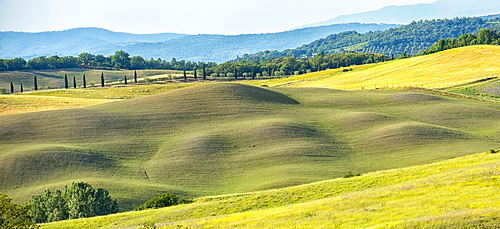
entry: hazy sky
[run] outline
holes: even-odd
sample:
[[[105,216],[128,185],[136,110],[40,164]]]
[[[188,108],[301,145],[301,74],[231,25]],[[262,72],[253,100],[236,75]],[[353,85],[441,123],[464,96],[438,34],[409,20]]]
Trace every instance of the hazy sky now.
[[[113,31],[135,33],[154,33],[169,32],[195,34],[231,34],[276,32],[287,30],[302,25],[326,20],[342,15],[374,10],[390,5],[400,5],[435,2],[436,0],[89,0],[88,0],[0,0],[0,31],[24,31],[31,32],[63,30],[80,27],[94,27],[105,28]]]

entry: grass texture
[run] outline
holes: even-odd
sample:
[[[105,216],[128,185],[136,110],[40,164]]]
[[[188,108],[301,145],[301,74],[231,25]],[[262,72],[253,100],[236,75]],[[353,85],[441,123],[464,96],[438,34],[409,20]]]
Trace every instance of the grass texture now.
[[[143,225],[154,224],[159,228],[372,228],[497,228],[500,215],[499,186],[500,172],[500,154],[481,153],[426,165],[368,173],[360,177],[334,179],[305,185],[259,192],[200,198],[191,204],[177,206],[154,210],[121,213],[107,216],[58,222],[42,225],[43,228],[137,228]]]
[[[25,202],[30,195],[40,193],[46,188],[59,188],[74,181],[84,180],[94,186],[106,188],[117,199],[122,210],[129,210],[164,192],[172,192],[185,197],[196,197],[254,191],[286,187],[340,177],[349,171],[362,173],[424,164],[488,150],[499,145],[486,137],[498,138],[500,109],[496,104],[437,96],[401,90],[379,91],[347,91],[307,88],[263,88],[231,83],[208,83],[149,96],[113,102],[82,108],[38,112],[0,116],[0,191],[12,197],[17,202]]]

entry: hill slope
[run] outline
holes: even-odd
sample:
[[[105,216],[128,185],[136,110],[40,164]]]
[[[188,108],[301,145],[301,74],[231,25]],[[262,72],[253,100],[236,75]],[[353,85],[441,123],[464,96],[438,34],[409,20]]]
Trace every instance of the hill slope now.
[[[161,228],[178,228],[182,227],[197,228],[315,228],[323,227],[334,228],[494,228],[498,225],[499,209],[499,200],[500,155],[483,153],[428,165],[370,173],[360,177],[324,181],[300,186],[261,192],[201,198],[190,204],[155,210],[123,213],[108,216],[58,222],[43,225],[42,228],[118,228],[138,226],[152,222]]]
[[[378,10],[348,15],[342,15],[326,21],[311,24],[303,26],[304,27],[326,25],[337,23],[357,22],[368,23],[388,23],[407,24],[413,21],[428,19],[439,19],[470,16],[479,16],[500,13],[500,3],[495,0],[464,0],[460,1],[446,0],[439,0],[435,2],[427,4],[418,4],[398,6],[392,6],[384,7]]]
[[[481,45],[465,47],[449,50],[429,55],[415,57],[376,64],[357,66],[352,67],[353,71],[343,72],[342,69],[336,69],[302,75],[300,76],[277,80],[261,81],[257,83],[273,86],[276,85],[284,85],[302,87],[316,87],[342,89],[366,89],[416,86],[428,88],[443,88],[471,83],[487,79],[492,79],[497,78],[500,73],[500,66],[496,61],[500,56],[500,46]]]
[[[496,143],[484,137],[500,135],[497,119],[500,114],[499,106],[473,101],[450,99],[407,91],[358,91],[354,92],[320,89],[285,88],[272,90],[238,84],[217,83],[190,87],[155,95],[83,108],[0,116],[0,191],[20,201],[47,188],[60,187],[75,180],[84,180],[94,185],[108,189],[119,202],[122,210],[127,210],[160,193],[168,191],[190,197],[252,191],[283,187],[338,177],[349,171],[365,172],[421,164],[468,154],[495,147]]]

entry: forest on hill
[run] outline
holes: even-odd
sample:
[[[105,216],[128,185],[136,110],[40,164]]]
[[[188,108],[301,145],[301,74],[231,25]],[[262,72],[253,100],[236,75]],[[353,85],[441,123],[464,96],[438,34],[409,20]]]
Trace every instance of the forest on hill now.
[[[294,55],[301,58],[311,57],[318,53],[332,54],[348,52],[355,52],[379,54],[394,56],[399,56],[406,52],[410,55],[416,55],[428,49],[435,43],[441,39],[456,38],[463,34],[472,33],[477,33],[483,29],[487,29],[494,30],[498,29],[499,14],[486,17],[478,17],[445,19],[427,20],[415,21],[407,25],[378,32],[361,33],[354,31],[349,31],[331,35],[294,49],[289,49],[282,51],[273,50],[263,51],[253,54],[244,55],[240,58],[236,60],[267,59],[273,59],[281,57],[289,57]]]

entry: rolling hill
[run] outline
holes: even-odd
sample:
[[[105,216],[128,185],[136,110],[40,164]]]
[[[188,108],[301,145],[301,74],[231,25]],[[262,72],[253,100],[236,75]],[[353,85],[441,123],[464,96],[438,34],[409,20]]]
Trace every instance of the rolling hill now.
[[[145,225],[154,225],[161,228],[315,228],[496,228],[500,217],[498,184],[500,155],[482,153],[427,165],[369,173],[355,178],[330,180],[294,187],[259,192],[200,198],[189,204],[154,210],[122,213],[107,216],[57,222],[42,225],[43,228],[133,228]]]
[[[122,210],[128,210],[163,192],[173,192],[185,197],[195,197],[253,191],[284,187],[339,177],[349,171],[366,172],[417,165],[484,151],[498,145],[484,136],[498,136],[500,108],[494,104],[435,96],[408,91],[347,91],[307,88],[263,88],[231,83],[208,83],[149,96],[81,108],[0,116],[0,191],[12,197],[18,202],[25,201],[31,194],[41,193],[43,189],[60,187],[75,180],[84,180],[96,186],[106,188],[118,200]]]
[[[283,86],[302,87],[315,87],[337,89],[364,89],[387,88],[404,87],[445,88],[477,83],[486,80],[496,80],[500,74],[500,66],[496,61],[500,56],[500,46],[484,45],[478,46],[471,46],[453,49],[429,55],[421,56],[375,64],[352,66],[352,71],[343,72],[343,69],[335,69],[312,73],[281,79],[251,82],[255,85]]]

